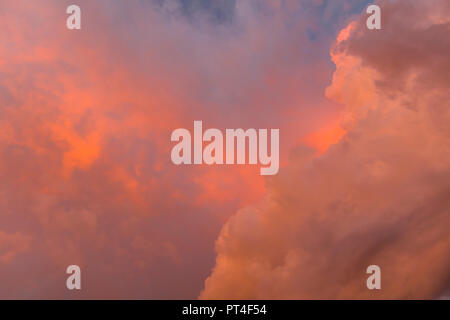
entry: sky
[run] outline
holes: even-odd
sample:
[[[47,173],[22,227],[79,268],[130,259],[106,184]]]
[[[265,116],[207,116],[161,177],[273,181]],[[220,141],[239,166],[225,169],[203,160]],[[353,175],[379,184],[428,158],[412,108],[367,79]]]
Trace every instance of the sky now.
[[[445,0],[376,0],[382,11],[382,30],[367,30],[365,9],[370,1],[356,0],[128,0],[76,0],[82,11],[82,30],[67,30],[65,9],[75,1],[39,0],[0,1],[0,252],[0,299],[217,299],[432,299],[446,297],[450,288],[450,127],[450,71],[450,4]],[[274,176],[261,176],[257,165],[176,166],[170,161],[171,132],[179,127],[193,130],[193,120],[202,120],[205,128],[280,128],[280,172]],[[66,267],[75,264],[82,269],[82,291],[66,290]],[[366,289],[366,268],[373,263],[382,268],[382,291]]]

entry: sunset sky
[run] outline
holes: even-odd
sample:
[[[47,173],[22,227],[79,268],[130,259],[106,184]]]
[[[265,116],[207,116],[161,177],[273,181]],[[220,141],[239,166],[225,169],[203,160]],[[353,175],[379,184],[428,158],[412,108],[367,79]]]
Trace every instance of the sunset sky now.
[[[450,294],[450,0],[103,0],[0,0],[0,299],[394,299],[436,299]],[[261,176],[255,165],[174,165],[170,159],[172,131],[178,128],[192,129],[194,120],[202,120],[204,128],[276,128],[280,130],[280,171],[275,176]],[[373,263],[382,268],[383,290],[371,291],[366,288],[366,268]],[[374,2],[382,9],[382,30],[367,30],[365,8]],[[69,291],[66,287],[66,267],[79,264],[82,271],[82,291]],[[66,8],[75,3],[82,9],[82,30],[66,29]]]

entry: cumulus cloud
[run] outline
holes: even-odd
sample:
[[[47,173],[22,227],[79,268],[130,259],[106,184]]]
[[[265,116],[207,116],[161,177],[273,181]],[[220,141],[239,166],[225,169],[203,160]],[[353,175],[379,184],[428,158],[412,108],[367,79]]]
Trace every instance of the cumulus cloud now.
[[[216,243],[217,257],[215,266],[205,285],[201,298],[230,298],[287,299],[310,298],[326,299],[417,298],[437,298],[446,291],[450,282],[450,140],[450,90],[450,61],[447,56],[450,51],[450,5],[446,0],[418,1],[379,1],[383,16],[382,31],[368,31],[363,16],[355,19],[339,35],[331,53],[336,69],[325,95],[345,106],[342,117],[342,127],[347,133],[318,158],[311,149],[300,146],[292,151],[289,165],[269,181],[267,198],[261,204],[239,210],[225,225]],[[382,273],[382,291],[366,289],[366,267],[372,264],[380,265]]]
[[[70,31],[65,28],[66,8],[72,2],[55,0],[30,1],[19,0],[2,3],[0,10],[0,232],[0,273],[3,279],[0,298],[195,298],[214,263],[214,242],[223,224],[238,208],[255,202],[263,196],[265,187],[256,167],[176,167],[170,161],[170,132],[178,127],[191,128],[194,120],[203,120],[205,126],[220,128],[280,128],[282,132],[282,163],[290,147],[312,132],[336,122],[338,106],[324,99],[322,92],[331,75],[327,52],[330,36],[318,28],[318,19],[326,5],[301,2],[260,1],[218,2],[210,6],[204,1],[144,1],[78,0],[82,13],[82,30]],[[78,295],[69,295],[64,287],[66,266],[79,264],[86,284]],[[336,9],[326,9],[329,16]]]

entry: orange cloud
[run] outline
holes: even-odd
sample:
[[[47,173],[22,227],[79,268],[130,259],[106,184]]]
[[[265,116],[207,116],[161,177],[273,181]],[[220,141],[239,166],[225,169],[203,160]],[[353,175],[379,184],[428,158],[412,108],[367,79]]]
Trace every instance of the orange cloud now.
[[[215,266],[199,298],[225,299],[420,299],[437,298],[448,289],[450,274],[450,204],[449,199],[450,163],[449,92],[450,8],[446,0],[409,1],[379,1],[383,14],[383,30],[375,32],[366,30],[364,16],[351,23],[339,37],[331,53],[336,66],[332,83],[326,91],[327,96],[344,105],[342,125],[347,133],[318,158],[311,150],[300,146],[294,150],[291,162],[268,186],[268,196],[260,205],[240,209],[225,225],[216,243],[217,258]],[[372,264],[380,265],[382,273],[382,290],[369,291],[366,287],[366,267]]]
[[[337,122],[331,123],[327,126],[309,134],[304,138],[306,144],[316,149],[321,153],[323,153],[332,145],[336,143],[345,135],[345,131],[341,125],[341,119],[337,119]]]
[[[0,289],[0,298],[65,298],[65,268],[76,263],[89,275],[88,284],[77,298],[192,298],[197,296],[214,260],[214,242],[223,224],[237,208],[259,201],[265,192],[266,184],[256,167],[177,167],[170,162],[170,132],[178,127],[191,128],[193,120],[203,120],[206,126],[221,128],[280,128],[282,133],[281,161],[287,163],[287,155],[300,136],[304,136],[329,122],[321,118],[336,106],[325,100],[320,87],[325,85],[330,68],[327,61],[310,53],[322,49],[324,41],[309,41],[305,31],[311,22],[306,12],[295,24],[285,24],[300,6],[266,5],[275,14],[269,19],[248,1],[236,5],[234,25],[217,25],[202,16],[191,21],[172,8],[135,0],[126,3],[81,0],[77,3],[82,9],[82,31],[70,31],[65,28],[65,1],[47,0],[36,2],[18,0],[2,4],[0,19],[0,196],[1,253],[0,273],[5,280]],[[322,105],[319,111],[310,105]]]

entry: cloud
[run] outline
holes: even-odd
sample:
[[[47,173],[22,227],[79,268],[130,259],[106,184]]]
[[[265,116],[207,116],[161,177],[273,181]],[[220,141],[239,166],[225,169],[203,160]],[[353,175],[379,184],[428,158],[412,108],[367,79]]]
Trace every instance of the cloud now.
[[[17,233],[13,234],[8,234],[4,232],[0,232],[0,263],[7,263],[14,259],[17,254],[24,252],[28,250],[30,245],[30,238],[21,234]]]
[[[170,161],[170,133],[178,127],[191,128],[194,120],[203,120],[205,127],[228,128],[280,128],[282,133],[281,158],[286,162],[290,147],[311,133],[336,123],[338,106],[326,100],[322,93],[331,75],[328,54],[329,36],[317,26],[322,7],[279,3],[275,1],[241,1],[232,7],[204,7],[207,2],[167,1],[77,1],[82,10],[82,30],[69,32],[65,26],[67,1],[47,0],[36,2],[20,0],[3,4],[0,13],[0,203],[0,231],[5,238],[5,260],[0,265],[1,283],[0,298],[195,298],[215,261],[214,243],[224,222],[240,207],[256,202],[265,194],[265,184],[256,167],[176,167]],[[80,294],[72,295],[64,288],[66,267],[72,264],[80,265],[86,282]],[[225,12],[226,20],[211,19],[213,12]]]
[[[393,299],[437,298],[446,291],[450,282],[450,210],[450,164],[449,93],[450,9],[447,1],[379,1],[383,13],[382,31],[368,31],[362,15],[342,31],[331,52],[336,68],[331,85],[325,90],[328,97],[344,105],[341,124],[347,133],[318,158],[311,149],[300,146],[292,151],[290,164],[281,170],[279,175],[269,180],[267,197],[260,205],[242,208],[226,223],[216,243],[217,260],[200,298],[316,299]],[[369,291],[366,287],[366,267],[372,264],[380,265],[382,273],[382,291]]]

